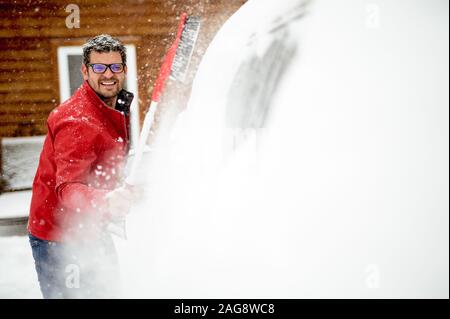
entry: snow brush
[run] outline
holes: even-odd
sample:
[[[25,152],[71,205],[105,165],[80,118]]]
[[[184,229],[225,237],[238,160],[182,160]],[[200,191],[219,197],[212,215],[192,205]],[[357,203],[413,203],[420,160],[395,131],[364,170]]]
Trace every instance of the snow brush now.
[[[150,105],[144,119],[143,125],[135,151],[129,174],[125,181],[125,187],[131,188],[136,184],[136,180],[138,176],[138,168],[141,162],[148,136],[153,125],[155,113],[164,90],[166,82],[169,77],[173,80],[184,82],[199,32],[200,28],[200,17],[188,16],[187,13],[181,13],[180,20],[175,39],[164,58],[157,78],[155,82]],[[125,219],[121,219],[115,221],[108,226],[109,231],[124,239],[127,239],[126,232]]]
[[[126,184],[131,185],[135,185],[137,174],[137,170],[141,161],[147,139],[154,121],[154,117],[168,77],[174,80],[184,81],[192,55],[195,43],[199,32],[200,20],[198,17],[189,17],[184,12],[181,16],[176,37],[172,45],[168,51],[161,66],[160,71],[155,83],[150,106],[143,123],[143,127],[140,134],[139,142],[137,146],[129,175],[126,180]]]

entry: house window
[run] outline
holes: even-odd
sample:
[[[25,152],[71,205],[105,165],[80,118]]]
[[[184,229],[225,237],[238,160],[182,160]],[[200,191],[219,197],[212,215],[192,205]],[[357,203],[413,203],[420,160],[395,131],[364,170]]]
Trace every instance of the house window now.
[[[82,62],[82,46],[62,46],[58,48],[58,69],[59,73],[60,101],[63,102],[72,96],[76,89],[82,85],[83,81],[80,69]],[[136,51],[134,45],[125,45],[127,52],[127,65],[128,71],[124,88],[134,94],[134,98],[130,110],[131,147],[133,148],[137,144],[140,130],[139,124],[138,92],[136,58]]]

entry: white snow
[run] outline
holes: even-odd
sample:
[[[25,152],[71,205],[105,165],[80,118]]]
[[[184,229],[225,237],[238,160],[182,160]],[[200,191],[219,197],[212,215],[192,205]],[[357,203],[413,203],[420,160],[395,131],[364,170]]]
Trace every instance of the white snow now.
[[[293,12],[302,13],[301,1],[250,0],[226,23],[207,50],[197,74],[188,108],[167,137],[162,137],[146,165],[148,197],[128,218],[129,241],[121,243],[121,259],[129,296],[180,298],[248,297],[253,298],[448,298],[448,223],[448,3],[444,1],[312,1],[302,18],[294,19],[282,31],[270,31]],[[269,113],[263,129],[229,127],[226,119],[229,114],[244,122],[250,118],[242,109],[245,105],[240,99],[247,99],[250,105],[265,92],[257,86],[272,79],[261,74],[257,82],[250,63],[261,63],[257,70],[264,70],[266,62],[277,62],[266,55],[278,39],[282,50],[296,49],[295,55],[282,61],[287,67],[272,95],[261,100],[269,104]],[[254,86],[241,93],[230,89],[239,78]],[[232,110],[237,103],[243,106]]]
[[[0,218],[4,218],[23,217],[28,216],[31,200],[31,191],[30,190],[26,191],[9,192],[0,194]]]
[[[0,237],[0,299],[27,298],[42,298],[40,291],[31,250],[27,236],[14,236],[12,237]]]
[[[35,136],[33,137],[25,137],[3,138],[1,140],[1,147],[2,165],[1,169],[3,177],[6,179],[8,189],[13,190],[31,188],[32,183],[38,164],[40,154],[44,140],[44,136]]]

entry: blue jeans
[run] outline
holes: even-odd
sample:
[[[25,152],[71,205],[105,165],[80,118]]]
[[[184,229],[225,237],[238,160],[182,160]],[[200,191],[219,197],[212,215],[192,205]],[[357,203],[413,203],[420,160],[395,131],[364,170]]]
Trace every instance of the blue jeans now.
[[[75,243],[61,243],[43,240],[29,234],[29,238],[41,291],[45,299],[66,298],[112,298],[117,297],[119,284],[119,272],[116,252],[111,237],[107,236],[98,242],[85,244]]]

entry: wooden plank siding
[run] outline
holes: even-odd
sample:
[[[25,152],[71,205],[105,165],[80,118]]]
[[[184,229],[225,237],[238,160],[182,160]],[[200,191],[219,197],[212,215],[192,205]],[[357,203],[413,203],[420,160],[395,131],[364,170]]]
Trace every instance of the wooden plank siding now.
[[[44,1],[20,0],[10,1],[0,0],[0,137],[8,137],[42,135],[46,133],[46,119],[50,111],[59,104],[59,89],[57,51],[58,46],[79,45],[85,43],[87,39],[98,34],[107,33],[119,38],[126,44],[134,44],[136,48],[138,77],[139,105],[142,120],[149,104],[154,82],[164,55],[173,40],[177,28],[179,16],[183,12],[200,16],[202,20],[202,26],[193,60],[191,73],[195,72],[202,55],[214,35],[227,18],[243,4],[245,0],[124,0],[117,1],[103,0],[79,0],[72,2],[80,7],[80,28],[68,29],[65,24],[66,18],[69,14],[65,10],[65,5],[72,3],[54,0]],[[189,92],[190,87],[184,89]]]

